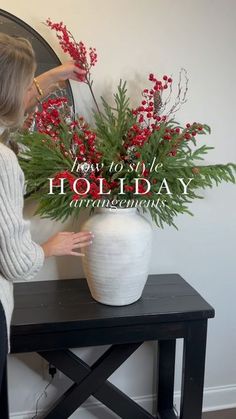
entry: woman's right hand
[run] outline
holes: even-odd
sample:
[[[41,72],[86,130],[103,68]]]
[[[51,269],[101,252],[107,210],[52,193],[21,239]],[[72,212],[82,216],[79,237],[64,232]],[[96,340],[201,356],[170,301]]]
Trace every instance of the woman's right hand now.
[[[94,236],[92,232],[85,231],[77,233],[71,232],[61,232],[57,233],[51,237],[44,243],[41,246],[44,251],[45,257],[56,256],[70,255],[77,256],[84,256],[84,253],[80,253],[75,251],[76,249],[88,246],[92,244],[92,240]]]

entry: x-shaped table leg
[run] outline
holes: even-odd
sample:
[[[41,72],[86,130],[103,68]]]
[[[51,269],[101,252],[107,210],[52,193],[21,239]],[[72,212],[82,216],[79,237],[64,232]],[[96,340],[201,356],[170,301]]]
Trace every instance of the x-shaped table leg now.
[[[114,345],[109,348],[91,367],[69,350],[49,351],[37,352],[41,356],[61,371],[67,376],[75,382],[56,402],[49,412],[46,414],[45,419],[67,419],[91,394],[95,397],[123,419],[154,419],[154,417],[107,380],[107,379],[143,342],[138,343]]]

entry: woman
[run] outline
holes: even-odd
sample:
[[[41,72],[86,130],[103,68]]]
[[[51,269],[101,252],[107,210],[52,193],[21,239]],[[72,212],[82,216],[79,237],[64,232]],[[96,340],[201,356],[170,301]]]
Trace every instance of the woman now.
[[[75,249],[91,245],[93,236],[91,232],[60,232],[51,237],[40,246],[31,239],[30,230],[30,222],[25,220],[22,213],[23,205],[24,175],[18,163],[17,157],[8,140],[8,129],[15,129],[23,124],[26,111],[36,105],[38,100],[52,91],[62,82],[67,79],[83,81],[85,71],[80,69],[74,62],[68,62],[46,72],[35,79],[34,75],[36,67],[35,55],[30,43],[25,38],[16,38],[0,33],[0,388],[4,377],[4,388],[0,394],[0,403],[4,401],[7,406],[6,379],[7,355],[10,351],[10,324],[14,305],[13,294],[13,282],[19,280],[29,280],[33,278],[43,265],[45,258],[52,256],[68,255],[83,256]]]

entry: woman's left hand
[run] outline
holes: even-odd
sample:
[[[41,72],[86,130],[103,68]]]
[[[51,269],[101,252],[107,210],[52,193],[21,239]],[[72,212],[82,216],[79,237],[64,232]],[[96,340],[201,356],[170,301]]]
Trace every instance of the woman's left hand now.
[[[86,72],[87,71],[82,69],[73,61],[69,61],[56,67],[50,70],[49,71],[51,75],[53,83],[57,83],[68,79],[76,81],[81,81],[81,82],[85,81]]]
[[[62,88],[66,87],[65,81],[69,79],[75,81],[84,82],[86,79],[86,75],[87,71],[80,68],[78,64],[74,61],[69,61],[65,63],[51,69],[38,76],[37,77],[37,81],[43,93],[43,94],[40,98],[41,100],[46,96],[51,93],[58,88],[58,84]],[[36,105],[38,100],[38,91],[33,82],[32,86],[27,94],[25,101],[25,108],[26,112],[30,112],[32,109],[32,107]]]

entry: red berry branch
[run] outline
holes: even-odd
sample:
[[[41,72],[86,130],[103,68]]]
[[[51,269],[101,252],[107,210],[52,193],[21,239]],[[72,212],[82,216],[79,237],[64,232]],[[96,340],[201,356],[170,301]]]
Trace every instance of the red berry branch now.
[[[69,54],[71,58],[75,61],[76,65],[81,69],[86,70],[85,81],[84,76],[80,77],[78,76],[80,80],[85,82],[88,86],[98,112],[100,115],[100,110],[92,88],[93,81],[91,78],[91,71],[92,67],[96,65],[97,61],[97,55],[96,48],[89,47],[89,51],[82,41],[78,42],[77,43],[72,33],[68,30],[66,25],[62,22],[58,23],[53,23],[49,17],[46,21],[46,25],[50,27],[51,29],[56,31],[56,35],[59,41],[60,46],[65,53]]]

